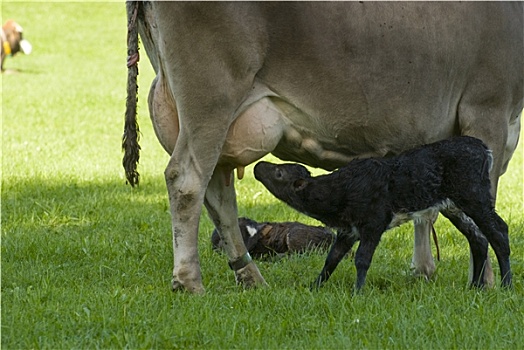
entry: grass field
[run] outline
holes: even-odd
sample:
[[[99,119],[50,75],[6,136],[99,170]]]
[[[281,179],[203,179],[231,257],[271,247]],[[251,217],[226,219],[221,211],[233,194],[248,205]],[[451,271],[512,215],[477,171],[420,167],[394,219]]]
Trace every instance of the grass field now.
[[[313,294],[306,287],[319,273],[326,255],[316,253],[257,263],[271,288],[246,291],[235,285],[233,273],[227,267],[227,258],[212,251],[209,239],[213,227],[205,213],[201,216],[200,251],[206,295],[198,296],[170,292],[172,257],[170,218],[163,174],[168,158],[157,142],[147,113],[146,98],[153,74],[143,50],[140,66],[139,118],[142,132],[141,185],[137,190],[125,185],[120,146],[125,102],[126,23],[124,3],[22,3],[2,2],[2,17],[18,19],[33,47],[32,55],[8,58],[2,79],[1,308],[1,343],[3,349],[55,348],[275,348],[388,348],[521,349],[524,342],[524,257],[523,148],[521,144],[500,186],[498,212],[510,225],[514,290],[469,290],[466,285],[469,254],[465,238],[442,218],[436,224],[442,256],[435,278],[428,283],[411,276],[409,268],[413,241],[410,224],[388,232],[377,250],[363,295],[350,296],[356,273],[351,261],[345,259],[324,288]],[[249,166],[245,179],[237,183],[240,214],[259,220],[316,222],[282,205],[254,180]]]

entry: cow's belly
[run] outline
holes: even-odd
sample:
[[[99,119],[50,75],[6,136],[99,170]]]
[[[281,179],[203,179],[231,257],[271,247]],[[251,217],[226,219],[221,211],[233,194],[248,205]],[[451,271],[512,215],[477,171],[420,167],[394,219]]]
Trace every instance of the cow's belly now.
[[[239,109],[241,111],[230,127],[217,165],[229,168],[242,167],[252,163],[270,153],[284,160],[300,162],[312,166],[330,170],[340,167],[356,157],[384,156],[398,153],[414,146],[450,136],[453,128],[453,120],[440,119],[438,128],[431,125],[416,125],[413,120],[397,117],[393,126],[390,118],[384,119],[379,118],[374,125],[368,115],[341,115],[325,113],[330,116],[313,116],[303,110],[311,106],[298,107],[293,105],[267,88],[264,84],[257,82],[252,93]],[[168,153],[172,153],[178,138],[179,124],[176,104],[167,91],[167,87],[160,75],[153,83],[149,98],[150,111],[154,127],[160,142]],[[355,110],[362,110],[356,106]]]
[[[393,155],[423,143],[428,143],[451,136],[453,132],[453,120],[440,120],[441,124],[439,128],[428,126],[419,131],[410,120],[399,120],[395,128],[398,132],[392,133],[385,121],[376,126],[359,122],[360,118],[355,120],[348,116],[340,116],[326,120],[308,114],[297,107],[285,102],[283,98],[272,95],[263,97],[250,104],[231,126],[218,164],[234,167],[244,166],[258,160],[268,153],[272,153],[282,160],[299,162],[312,166],[332,170],[346,164],[355,157],[368,157]]]
[[[265,96],[250,105],[235,121],[230,127],[220,160],[219,164],[234,167],[247,165],[261,158],[270,152],[284,160],[295,161],[328,169],[337,167],[348,162],[352,158],[349,154],[347,146],[340,142],[335,135],[332,136],[320,131],[315,119],[295,107],[288,104],[278,97],[272,96]]]

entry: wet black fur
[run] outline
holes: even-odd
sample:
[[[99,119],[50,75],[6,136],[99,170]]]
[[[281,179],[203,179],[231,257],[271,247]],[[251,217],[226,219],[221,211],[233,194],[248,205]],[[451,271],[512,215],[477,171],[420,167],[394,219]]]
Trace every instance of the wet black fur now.
[[[462,136],[419,147],[395,157],[361,159],[353,160],[346,166],[327,175],[312,177],[305,167],[298,164],[284,164],[278,165],[265,162],[258,163],[254,168],[255,177],[264,184],[271,193],[295,209],[319,220],[331,227],[339,229],[337,238],[328,255],[323,269],[313,286],[319,286],[328,279],[342,258],[356,241],[361,240],[355,256],[357,273],[356,290],[363,286],[375,250],[384,231],[388,229],[395,214],[409,214],[451,201],[453,205],[439,207],[440,211],[465,235],[469,242],[473,258],[473,286],[483,286],[483,276],[489,241],[497,255],[503,286],[510,286],[512,278],[509,259],[510,251],[507,225],[495,212],[491,195],[489,174],[492,158],[491,153],[481,141],[475,138]],[[484,236],[475,234],[466,223],[471,220],[476,224]]]

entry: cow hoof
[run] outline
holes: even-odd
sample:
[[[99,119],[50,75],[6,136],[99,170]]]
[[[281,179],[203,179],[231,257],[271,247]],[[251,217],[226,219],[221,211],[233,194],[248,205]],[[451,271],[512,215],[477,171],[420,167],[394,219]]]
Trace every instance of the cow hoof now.
[[[493,270],[491,264],[490,259],[488,258],[484,267],[484,272],[483,283],[484,287],[490,289],[494,287],[495,285],[495,278]],[[470,256],[470,264],[468,278],[468,280],[471,284],[473,281],[473,274],[471,258]]]
[[[235,271],[236,283],[242,285],[247,288],[263,287],[267,287],[268,285],[263,277],[260,272],[258,268],[254,263],[255,262],[251,262],[243,268],[239,269]]]
[[[205,289],[201,283],[197,283],[190,285],[185,285],[183,284],[179,281],[173,278],[172,283],[172,291],[174,292],[181,291],[185,291],[189,292],[193,294],[203,294],[205,293]]]
[[[428,263],[423,265],[417,266],[415,266],[412,262],[411,268],[412,272],[415,277],[419,277],[423,278],[427,281],[429,281],[432,277],[436,271],[436,267],[434,263]]]
[[[490,265],[488,269],[487,267],[484,271],[484,285],[488,288],[493,288],[495,285],[495,277],[492,269]]]

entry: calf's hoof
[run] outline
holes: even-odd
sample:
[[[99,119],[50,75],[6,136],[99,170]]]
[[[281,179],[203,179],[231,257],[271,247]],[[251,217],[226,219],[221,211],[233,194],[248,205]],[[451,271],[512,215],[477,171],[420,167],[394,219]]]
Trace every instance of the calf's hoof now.
[[[512,275],[511,271],[502,277],[501,286],[506,289],[512,289]]]
[[[242,285],[246,288],[269,287],[259,270],[255,263],[251,261],[246,266],[235,271],[235,275],[237,284]]]
[[[324,282],[319,279],[321,278],[317,278],[315,281],[310,284],[310,291],[315,292],[319,290],[323,283]]]

